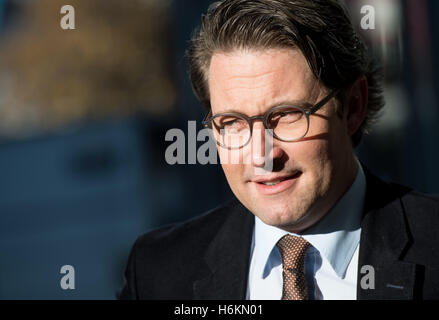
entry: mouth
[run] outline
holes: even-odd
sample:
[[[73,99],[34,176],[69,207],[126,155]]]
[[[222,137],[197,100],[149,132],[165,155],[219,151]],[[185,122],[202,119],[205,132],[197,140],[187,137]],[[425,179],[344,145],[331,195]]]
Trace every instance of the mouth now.
[[[287,176],[258,177],[252,181],[256,187],[260,194],[267,195],[276,194],[284,191],[290,188],[295,185],[298,179],[302,173],[301,171],[297,171],[292,174]]]

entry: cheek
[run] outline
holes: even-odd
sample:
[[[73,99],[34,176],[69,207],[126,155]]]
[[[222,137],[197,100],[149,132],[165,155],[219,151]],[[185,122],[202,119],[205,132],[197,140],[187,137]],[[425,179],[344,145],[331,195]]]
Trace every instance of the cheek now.
[[[244,171],[242,166],[237,164],[222,164],[222,168],[229,186],[233,193],[239,198],[245,191],[244,192],[245,184],[243,178],[244,174]]]
[[[301,142],[294,146],[289,148],[289,153],[292,160],[303,172],[302,191],[309,194],[321,194],[325,192],[331,179],[330,174],[332,166],[331,160],[328,153],[329,147],[328,141],[324,139],[314,139]]]
[[[239,165],[235,164],[223,164],[222,162],[222,168],[224,172],[228,179],[231,178],[236,177],[237,174],[241,171],[239,167],[240,167]]]
[[[304,166],[316,170],[330,169],[331,163],[342,154],[345,147],[347,145],[345,137],[343,134],[343,127],[339,119],[335,119],[336,115],[329,117],[326,115],[322,115],[321,117],[317,116],[311,118],[309,131],[304,141],[302,141],[290,148],[293,159],[301,161]]]
[[[224,171],[237,173],[239,172],[244,173],[246,164],[248,166],[252,165],[251,156],[251,151],[250,144],[242,148],[230,150],[219,146],[217,148],[219,159]]]
[[[289,156],[289,158],[301,168],[304,170],[317,169],[316,167],[321,167],[328,159],[328,155],[329,145],[327,140],[323,139],[314,139],[295,143],[285,149]]]
[[[225,175],[232,189],[234,189],[235,185],[240,182],[244,174],[244,168],[242,164],[242,154],[233,150],[231,151],[222,147],[218,147],[218,152],[221,165]]]

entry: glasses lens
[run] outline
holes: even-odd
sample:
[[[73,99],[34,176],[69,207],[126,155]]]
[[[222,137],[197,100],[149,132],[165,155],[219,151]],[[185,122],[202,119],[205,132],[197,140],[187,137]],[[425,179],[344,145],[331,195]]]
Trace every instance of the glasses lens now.
[[[215,137],[220,144],[221,145],[228,148],[238,148],[243,146],[249,141],[250,137],[250,128],[248,123],[245,119],[240,117],[236,115],[222,115],[213,119],[213,123],[215,128]]]
[[[306,116],[304,111],[300,108],[292,106],[285,106],[287,107],[282,107],[275,110],[269,115],[268,120],[268,124],[270,128],[277,137],[282,140],[287,141],[293,141],[298,140],[302,138],[306,135],[308,128],[308,120]]]

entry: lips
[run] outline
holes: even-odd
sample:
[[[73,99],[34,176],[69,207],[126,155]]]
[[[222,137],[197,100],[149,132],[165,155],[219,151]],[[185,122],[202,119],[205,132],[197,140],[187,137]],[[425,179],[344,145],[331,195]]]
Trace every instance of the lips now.
[[[252,181],[259,193],[266,195],[270,195],[279,193],[284,191],[290,188],[295,185],[298,179],[302,173],[301,171],[297,171],[292,174],[288,175],[277,175],[256,177]]]
[[[282,178],[270,181],[266,181],[260,182],[258,182],[268,186],[272,186],[277,184],[288,179],[288,177],[284,178]]]

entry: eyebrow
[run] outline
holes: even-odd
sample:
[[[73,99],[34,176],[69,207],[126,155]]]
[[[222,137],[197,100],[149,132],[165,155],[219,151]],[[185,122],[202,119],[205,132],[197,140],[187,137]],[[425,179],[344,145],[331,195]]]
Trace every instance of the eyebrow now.
[[[267,109],[263,114],[276,107],[283,106],[296,106],[304,108],[312,108],[310,107],[314,106],[307,101],[301,100],[293,100],[295,101],[289,100],[290,101],[286,100],[287,101],[281,101],[277,103],[270,105]],[[214,116],[218,114],[236,113],[241,114],[248,116],[240,111],[238,111],[234,109],[230,109],[214,114],[210,113]]]

